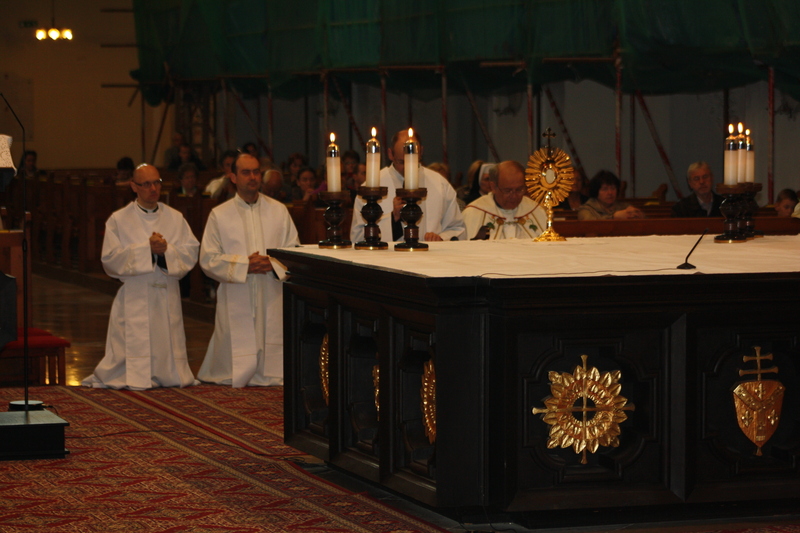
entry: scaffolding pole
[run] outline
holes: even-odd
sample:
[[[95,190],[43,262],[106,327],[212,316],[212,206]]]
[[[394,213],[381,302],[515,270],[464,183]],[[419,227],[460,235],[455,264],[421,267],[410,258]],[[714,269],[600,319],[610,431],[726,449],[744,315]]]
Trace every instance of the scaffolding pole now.
[[[349,121],[351,126],[355,132],[361,146],[365,146],[365,141],[359,128],[356,122],[350,105],[342,91],[336,77],[332,75],[331,78],[338,93],[341,99],[343,105],[348,116]]]
[[[767,168],[768,196],[769,205],[774,202],[774,154],[775,132],[775,106],[774,102],[775,82],[775,76],[774,67],[769,67],[768,72],[768,103],[769,125],[768,153]]]
[[[480,127],[484,137],[495,161],[499,163],[501,160],[491,137],[480,115],[474,96],[465,79],[462,78],[462,82],[465,88],[466,93],[473,111],[475,117]]]
[[[268,115],[267,120],[269,147],[269,157],[273,160],[273,164],[275,163],[274,152],[274,120],[273,97],[271,88],[271,84],[268,85],[267,102],[267,113]]]
[[[632,93],[630,96],[630,124],[629,128],[630,142],[629,152],[630,170],[630,180],[632,188],[631,196],[635,197],[637,196],[636,189],[636,139],[635,131],[636,121],[635,119],[636,115],[636,102],[635,97]]]
[[[271,157],[271,151],[269,147],[265,141],[264,141],[252,119],[251,115],[244,102],[234,89],[231,89],[231,92],[242,110],[245,117],[247,121],[261,148],[265,150]]]
[[[622,118],[622,62],[619,47],[615,52],[615,57],[614,62],[616,74],[615,95],[615,156],[617,176],[621,181],[623,179],[622,168],[622,150],[621,146],[622,142],[621,138]]]
[[[382,70],[380,75],[381,87],[381,144],[386,155],[385,160],[388,161],[387,130],[387,93],[386,72]]]
[[[442,91],[442,162],[449,168],[448,143],[448,119],[447,96],[447,72],[442,68],[441,73],[442,81],[441,85]]]
[[[528,140],[529,154],[533,154],[534,150],[533,139],[534,139],[533,128],[534,127],[533,120],[533,89],[532,84],[529,79],[527,86],[527,128]]]

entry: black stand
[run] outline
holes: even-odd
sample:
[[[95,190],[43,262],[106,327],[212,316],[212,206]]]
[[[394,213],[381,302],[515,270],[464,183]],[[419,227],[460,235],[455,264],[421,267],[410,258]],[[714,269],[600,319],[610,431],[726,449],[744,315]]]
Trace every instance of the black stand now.
[[[363,186],[358,188],[358,194],[364,198],[366,204],[362,207],[361,214],[366,222],[364,229],[364,240],[355,244],[354,248],[358,250],[387,250],[389,245],[385,242],[381,241],[381,233],[380,228],[377,223],[383,213],[382,207],[377,202],[383,197],[387,195],[388,187],[367,187]]]
[[[416,224],[421,219],[422,215],[421,207],[417,205],[417,202],[425,198],[428,191],[424,188],[418,189],[397,189],[397,196],[401,197],[406,202],[400,212],[400,217],[406,224],[404,231],[404,242],[394,246],[395,251],[428,251],[429,247],[428,244],[419,242],[419,229]]]
[[[324,211],[323,217],[328,225],[326,232],[326,239],[319,242],[319,247],[330,249],[349,248],[352,242],[342,237],[341,224],[344,218],[344,213],[340,203],[350,198],[349,190],[344,192],[320,192],[320,198],[330,206]]]
[[[53,458],[64,458],[69,452],[65,448],[64,428],[70,424],[51,412],[44,410],[41,402],[30,402],[29,397],[29,377],[30,371],[28,333],[28,283],[27,200],[27,176],[22,172],[22,226],[23,238],[22,242],[23,290],[23,356],[24,402],[10,402],[10,411],[0,413],[0,460],[15,460]],[[23,155],[26,153],[24,126],[3,94],[0,94],[22,130]]]

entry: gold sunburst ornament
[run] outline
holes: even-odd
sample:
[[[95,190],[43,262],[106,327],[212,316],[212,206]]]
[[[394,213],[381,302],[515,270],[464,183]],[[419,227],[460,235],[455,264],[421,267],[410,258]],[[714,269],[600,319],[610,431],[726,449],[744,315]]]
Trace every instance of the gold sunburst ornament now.
[[[547,214],[547,229],[533,241],[564,241],[567,240],[552,229],[553,207],[565,199],[569,195],[574,180],[570,157],[562,149],[551,147],[551,139],[556,136],[549,127],[542,136],[547,139],[547,146],[541,148],[531,155],[528,164],[525,174],[526,183],[528,194],[534,201],[544,206]]]
[[[425,432],[430,444],[434,444],[436,439],[436,374],[433,359],[430,359],[424,363],[421,387],[420,393],[421,397],[421,407],[423,415],[423,421]]]
[[[533,415],[542,414],[543,421],[551,426],[547,447],[551,449],[572,447],[576,454],[581,454],[581,464],[587,464],[586,452],[595,453],[600,446],[619,447],[620,424],[627,419],[626,411],[632,411],[636,408],[621,395],[621,374],[619,370],[601,373],[596,367],[587,367],[588,355],[581,355],[582,366],[577,366],[572,374],[568,373],[550,372],[549,376],[552,395],[545,400],[545,408],[532,408]]]

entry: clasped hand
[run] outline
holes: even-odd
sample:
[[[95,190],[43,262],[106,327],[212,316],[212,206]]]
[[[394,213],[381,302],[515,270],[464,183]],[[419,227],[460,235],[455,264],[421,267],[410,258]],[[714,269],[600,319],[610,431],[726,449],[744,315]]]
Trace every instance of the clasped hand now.
[[[264,274],[273,270],[268,256],[259,255],[259,252],[255,252],[248,257],[249,261],[248,273],[257,274]]]
[[[156,255],[162,255],[166,252],[167,248],[167,242],[160,233],[154,232],[149,239],[150,246],[151,248],[151,252]]]

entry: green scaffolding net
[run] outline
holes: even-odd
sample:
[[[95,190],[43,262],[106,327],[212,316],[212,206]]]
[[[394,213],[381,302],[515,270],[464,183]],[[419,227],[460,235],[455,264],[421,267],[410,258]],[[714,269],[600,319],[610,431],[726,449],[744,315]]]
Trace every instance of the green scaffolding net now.
[[[360,83],[379,84],[384,74],[390,91],[413,91],[416,98],[440,96],[440,71],[462,83],[449,83],[450,91],[469,89],[482,94],[502,87],[546,84],[559,81],[590,79],[609,86],[616,85],[616,60],[621,66],[623,92],[658,94],[717,91],[766,79],[769,66],[775,70],[776,87],[800,100],[800,2],[789,0],[305,0],[298,2],[265,0],[134,0],[140,68],[131,74],[141,83],[149,103],[156,105],[168,96],[171,82],[227,82],[248,96],[270,91],[278,97],[295,98],[319,89],[319,83],[307,82],[325,72]]]

